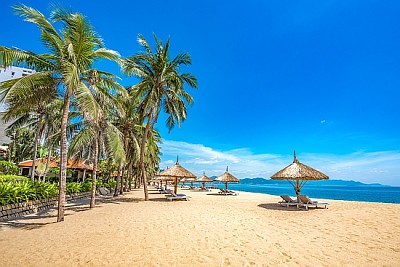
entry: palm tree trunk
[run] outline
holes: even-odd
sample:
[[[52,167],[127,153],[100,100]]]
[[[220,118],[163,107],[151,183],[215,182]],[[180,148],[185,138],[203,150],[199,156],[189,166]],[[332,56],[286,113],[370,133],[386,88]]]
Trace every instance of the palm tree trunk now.
[[[51,158],[52,145],[49,145],[48,152],[48,158],[47,156],[45,171],[43,177],[43,181],[45,181],[49,168],[49,166]]]
[[[132,189],[132,162],[130,162],[128,166],[128,190],[131,191]]]
[[[39,121],[36,127],[35,133],[34,148],[32,164],[31,180],[34,181],[35,174],[36,162],[37,152],[38,142],[40,130],[40,119],[39,117]]]
[[[69,111],[70,92],[67,89],[64,99],[62,118],[61,125],[61,136],[60,159],[60,173],[59,188],[58,211],[57,222],[64,221],[64,211],[66,192],[66,180],[67,158],[67,130],[66,132],[67,127]]]
[[[95,135],[94,142],[94,158],[93,165],[92,184],[91,199],[90,204],[90,208],[94,208],[95,206],[96,187],[96,179],[98,159],[99,152],[98,137],[99,137],[97,132]]]
[[[114,193],[114,197],[118,196],[120,192],[119,186],[121,186],[120,184],[121,178],[120,174],[121,166],[122,163],[120,161],[119,166],[117,172],[116,180],[116,184]]]
[[[123,167],[121,163],[121,180],[120,194],[123,195],[124,189],[124,185],[126,178],[125,176],[124,178],[125,171],[125,167],[124,165]]]
[[[152,127],[153,111],[154,110],[151,110],[145,129],[141,142],[140,151],[140,155],[139,159],[141,171],[141,175],[143,182],[144,187],[145,201],[148,201],[149,199],[147,184],[147,179],[145,167],[144,157],[147,139],[148,134],[150,131]]]
[[[82,180],[83,184],[85,182],[87,169],[85,168],[83,173]]]

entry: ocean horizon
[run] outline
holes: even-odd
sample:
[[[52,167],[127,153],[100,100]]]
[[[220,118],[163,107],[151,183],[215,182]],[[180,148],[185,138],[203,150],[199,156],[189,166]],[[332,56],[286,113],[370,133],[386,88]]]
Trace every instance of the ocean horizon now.
[[[325,180],[323,181],[310,181],[301,189],[301,194],[307,195],[312,199],[326,199],[352,201],[375,202],[400,204],[400,186],[393,186],[377,184],[365,184],[355,181],[333,180]],[[255,193],[269,194],[278,196],[283,195],[289,195],[294,197],[296,194],[291,184],[286,181],[269,180],[261,178],[247,178],[241,179],[241,183],[229,183],[227,188],[234,190]],[[220,188],[225,188],[224,184],[220,182],[214,182],[213,186]],[[195,186],[201,186],[201,183],[194,183]],[[208,183],[209,187],[212,184]]]
[[[355,186],[351,185],[326,185],[318,184],[318,180],[314,182],[311,182],[305,185],[301,191],[301,194],[307,195],[312,199],[329,199],[336,200],[357,201],[370,202],[393,203],[400,204],[400,187],[376,185],[359,185]],[[295,192],[292,186],[287,181],[287,184],[282,183],[276,184],[229,184],[227,188],[234,190],[248,192],[268,194],[277,196],[287,194],[285,195],[296,196]],[[214,185],[223,189],[224,184],[219,183]]]

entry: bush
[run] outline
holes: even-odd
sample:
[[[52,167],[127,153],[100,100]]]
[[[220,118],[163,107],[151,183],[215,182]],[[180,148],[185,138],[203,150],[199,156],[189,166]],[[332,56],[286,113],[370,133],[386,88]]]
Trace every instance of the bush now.
[[[12,175],[0,175],[0,183],[3,182],[16,182],[29,181],[30,179],[24,176]]]
[[[25,181],[16,183],[12,182],[4,183],[0,183],[0,204],[5,205],[15,203],[25,202],[30,200],[34,200],[50,198],[56,196],[58,193],[58,188],[56,184],[52,184],[43,182],[32,182],[29,180]]]
[[[4,205],[23,202],[34,200],[46,199],[58,196],[59,191],[58,184],[54,183],[44,182],[39,181],[33,182],[29,179],[22,177],[27,180],[24,180],[16,183],[16,179],[5,182],[0,182],[0,205]],[[92,184],[93,183],[87,182],[83,183],[67,183],[67,194],[76,193],[87,192],[91,190]]]
[[[82,183],[81,192],[88,192],[92,190],[92,182],[84,182],[86,183]]]
[[[35,190],[36,196],[37,198],[35,199],[46,199],[57,196],[59,192],[58,184],[45,182],[35,182],[33,183],[33,187]]]
[[[1,160],[0,163],[0,174],[6,174],[17,175],[18,173],[19,168],[13,163],[6,161]]]
[[[82,188],[82,184],[80,183],[74,182],[70,182],[66,184],[66,192],[70,194],[73,193],[80,193]]]
[[[115,188],[116,184],[116,181],[114,180],[109,180],[108,183],[105,184],[105,187],[109,189],[114,188]]]

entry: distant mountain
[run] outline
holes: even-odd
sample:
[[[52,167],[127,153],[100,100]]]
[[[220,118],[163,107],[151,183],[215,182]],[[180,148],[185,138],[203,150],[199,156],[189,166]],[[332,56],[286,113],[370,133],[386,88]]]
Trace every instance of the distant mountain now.
[[[386,186],[381,184],[376,183],[372,184],[367,184],[360,182],[356,181],[340,180],[319,180],[318,183],[322,186]],[[287,183],[287,181],[285,180],[276,180],[261,178],[245,178],[241,179],[241,184],[272,184],[279,185],[277,184]]]

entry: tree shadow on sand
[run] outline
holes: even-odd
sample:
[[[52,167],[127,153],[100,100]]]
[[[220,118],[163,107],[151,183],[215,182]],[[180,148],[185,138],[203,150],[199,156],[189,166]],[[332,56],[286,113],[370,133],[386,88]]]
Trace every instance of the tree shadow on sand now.
[[[208,193],[205,195],[214,196],[229,197],[229,196],[238,197],[238,195],[231,194],[227,194],[213,193]]]
[[[305,211],[304,209],[299,209],[295,206],[288,206],[290,207],[283,206],[277,203],[265,203],[263,204],[259,204],[258,207],[271,210],[278,210],[290,212],[294,212]]]
[[[108,197],[96,198],[96,206],[97,208],[97,204],[107,204],[109,203],[114,204],[127,203],[139,203],[141,199],[137,198],[133,198],[129,197],[129,198],[121,196],[114,197],[112,196],[106,196]]]

